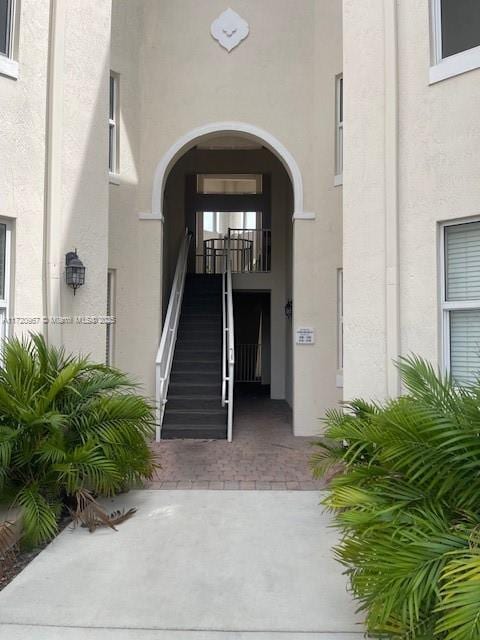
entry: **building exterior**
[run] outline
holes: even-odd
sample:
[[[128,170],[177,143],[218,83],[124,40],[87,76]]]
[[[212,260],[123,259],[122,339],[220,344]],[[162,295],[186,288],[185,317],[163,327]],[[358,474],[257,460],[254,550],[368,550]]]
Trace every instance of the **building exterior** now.
[[[344,397],[363,396],[380,399],[402,391],[393,359],[415,351],[467,382],[480,366],[477,344],[480,334],[480,281],[476,270],[480,248],[480,153],[480,7],[471,0],[298,0],[234,0],[230,6],[215,0],[0,0],[0,217],[4,257],[2,313],[4,335],[17,335],[32,328],[46,333],[49,341],[126,369],[154,398],[156,358],[185,227],[193,232],[188,271],[211,273],[206,253],[231,228],[236,239],[234,254],[261,266],[234,269],[233,284],[245,348],[254,340],[254,364],[243,371],[270,387],[271,398],[284,399],[292,406],[295,435],[319,434],[325,411]],[[76,249],[86,268],[85,284],[74,292],[65,282],[65,254]],[[104,324],[111,314],[117,319],[114,325]],[[256,308],[259,321],[251,323]]]

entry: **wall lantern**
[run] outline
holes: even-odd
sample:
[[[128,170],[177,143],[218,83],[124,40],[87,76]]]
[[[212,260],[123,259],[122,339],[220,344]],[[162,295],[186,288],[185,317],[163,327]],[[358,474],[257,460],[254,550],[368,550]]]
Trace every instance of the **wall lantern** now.
[[[85,280],[85,267],[79,257],[75,248],[75,251],[67,253],[65,257],[66,275],[66,283],[73,288],[74,296],[78,287],[84,284]]]
[[[293,308],[293,304],[292,299],[289,299],[285,305],[285,315],[288,320],[291,320],[292,316]]]

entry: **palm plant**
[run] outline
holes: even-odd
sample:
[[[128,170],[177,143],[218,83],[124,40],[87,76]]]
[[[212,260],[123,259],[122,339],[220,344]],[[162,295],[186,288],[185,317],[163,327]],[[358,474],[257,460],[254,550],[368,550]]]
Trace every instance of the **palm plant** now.
[[[135,387],[123,373],[103,365],[90,363],[86,358],[66,355],[64,350],[47,346],[40,334],[19,340],[13,339],[5,343],[3,351],[3,366],[0,370],[0,498],[22,508],[23,518],[23,541],[32,544],[49,540],[56,534],[62,504],[78,495],[109,495],[152,475],[156,465],[147,441],[154,429],[151,407],[146,400],[135,392]]]
[[[313,474],[320,476],[330,469],[335,470],[324,503],[334,514],[334,523],[342,535],[335,551],[337,558],[345,567],[354,595],[360,600],[360,609],[365,612],[368,631],[372,637],[419,640],[472,640],[480,638],[480,381],[468,387],[457,387],[450,376],[438,374],[425,360],[412,356],[398,362],[407,395],[383,404],[369,404],[359,400],[348,403],[345,411],[331,411],[327,417],[326,441],[316,443],[319,448],[312,458]]]

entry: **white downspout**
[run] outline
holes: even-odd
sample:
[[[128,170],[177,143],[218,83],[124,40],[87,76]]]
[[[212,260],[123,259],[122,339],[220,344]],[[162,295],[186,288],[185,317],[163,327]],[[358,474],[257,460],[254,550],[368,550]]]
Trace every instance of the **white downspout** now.
[[[64,59],[66,8],[66,0],[50,0],[50,27],[47,90],[46,155],[44,248],[44,315],[49,319],[55,316],[61,316],[61,285],[63,272],[62,249],[62,161],[63,115]],[[49,344],[58,346],[63,343],[62,323],[54,323],[50,321],[44,326],[46,338]]]
[[[399,261],[399,214],[398,191],[398,81],[398,43],[397,0],[384,0],[385,40],[385,193],[385,284],[386,288],[385,301],[386,343],[386,390],[389,397],[398,396],[401,390],[399,373],[394,363],[401,351],[400,322],[400,284]]]

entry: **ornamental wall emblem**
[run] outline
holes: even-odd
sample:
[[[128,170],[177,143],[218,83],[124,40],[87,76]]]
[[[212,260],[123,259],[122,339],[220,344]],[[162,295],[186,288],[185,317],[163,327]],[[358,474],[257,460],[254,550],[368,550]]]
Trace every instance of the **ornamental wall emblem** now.
[[[249,35],[249,24],[234,11],[230,7],[211,23],[211,34],[217,42],[229,52],[233,50],[238,45]]]

